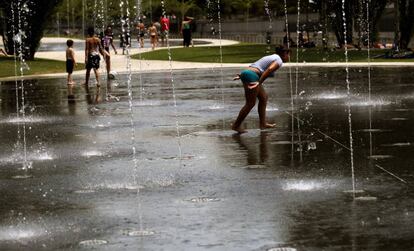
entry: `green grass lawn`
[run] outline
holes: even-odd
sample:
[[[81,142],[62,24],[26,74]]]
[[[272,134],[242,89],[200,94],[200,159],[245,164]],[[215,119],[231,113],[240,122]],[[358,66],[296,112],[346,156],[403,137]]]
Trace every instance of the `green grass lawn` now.
[[[239,45],[223,46],[222,49],[222,53],[223,63],[248,63],[256,61],[259,58],[270,53],[273,53],[273,46],[269,49],[267,45],[259,44],[237,44]],[[175,48],[170,50],[172,60],[176,61],[199,62],[220,62],[220,47],[190,47],[188,48]],[[299,49],[299,62],[345,62],[345,55],[344,50],[324,50],[320,48],[313,48],[309,49]],[[147,60],[168,60],[168,49],[162,49],[141,54],[141,58]],[[348,58],[349,62],[367,62],[367,50],[348,50]],[[386,50],[371,49],[370,52],[372,62],[402,62],[400,61],[414,62],[414,59],[377,59],[372,57],[385,54]],[[296,63],[296,48],[292,48],[291,61]],[[133,55],[132,58],[139,59],[139,55]]]
[[[28,70],[24,70],[24,75],[44,74],[49,73],[62,73],[66,72],[66,66],[65,62],[61,61],[51,60],[40,59],[36,59],[33,61],[26,61],[30,69]],[[0,56],[0,77],[9,77],[15,75],[15,61],[13,57],[8,57]],[[84,65],[78,63],[75,70],[79,70],[84,69]],[[20,64],[21,63],[17,62],[17,75],[20,75]]]

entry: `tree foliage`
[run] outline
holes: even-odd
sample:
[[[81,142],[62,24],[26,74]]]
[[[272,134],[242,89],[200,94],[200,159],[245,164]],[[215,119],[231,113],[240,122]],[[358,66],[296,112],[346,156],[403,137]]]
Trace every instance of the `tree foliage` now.
[[[13,0],[9,1],[0,1],[0,7],[4,9],[5,21],[5,27],[2,31],[2,35],[7,53],[12,54],[17,54],[26,59],[33,59],[42,37],[46,21],[51,14],[53,10],[61,0],[39,0],[35,1],[27,0]]]

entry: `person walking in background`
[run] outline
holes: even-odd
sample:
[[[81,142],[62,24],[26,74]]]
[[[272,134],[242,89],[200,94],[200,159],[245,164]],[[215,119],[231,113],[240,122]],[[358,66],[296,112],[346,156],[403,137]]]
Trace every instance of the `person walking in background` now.
[[[157,31],[157,45],[159,44],[159,40],[161,35],[161,26],[160,22],[156,21],[152,24],[156,27]]]
[[[192,17],[188,17],[186,16],[182,22],[181,27],[181,32],[183,36],[183,46],[185,47],[189,47],[191,43],[191,23],[193,20],[193,18]]]
[[[161,28],[161,42],[164,47],[165,43],[165,39],[167,38],[169,30],[170,24],[170,22],[166,15],[163,15],[160,20]]]
[[[102,54],[105,58],[105,56],[109,56],[109,53],[102,49],[101,43],[99,39],[95,34],[94,29],[95,28],[92,27],[88,28],[88,37],[86,38],[85,45],[85,56],[86,74],[85,85],[88,86],[89,79],[90,77],[90,72],[92,68],[94,71],[97,83],[97,86],[100,86],[99,75],[99,70],[98,72],[100,61],[100,55],[98,54]]]
[[[131,39],[129,31],[127,25],[124,25],[123,31],[120,36],[120,46],[122,49],[122,55],[124,55],[126,50],[130,47]]]
[[[244,106],[242,107],[236,120],[232,125],[232,129],[240,133],[246,132],[246,130],[242,129],[241,124],[255,105],[257,99],[259,100],[258,109],[260,124],[260,129],[272,128],[276,126],[273,124],[267,123],[266,116],[266,109],[268,96],[263,86],[263,82],[270,76],[274,76],[274,72],[282,67],[283,63],[289,60],[290,51],[282,46],[276,47],[275,54],[263,57],[250,65],[250,66],[235,77],[234,80],[241,79],[244,89],[246,102]]]
[[[74,41],[70,39],[65,43],[67,44],[66,55],[66,72],[68,73],[67,80],[67,84],[69,85],[73,85],[74,83],[72,76],[73,71],[76,64],[75,55],[73,48]]]
[[[157,45],[158,39],[157,29],[155,25],[154,24],[153,22],[150,27],[149,26],[148,30],[150,37],[150,41],[152,46],[152,50],[154,50]]]
[[[144,42],[145,30],[145,26],[141,19],[140,19],[138,24],[137,24],[136,28],[138,32],[138,39],[137,37],[138,43],[139,43],[141,48],[144,48]]]
[[[110,46],[112,47],[116,55],[117,53],[117,51],[113,42],[113,37],[114,35],[112,31],[112,27],[110,26],[109,25],[105,31],[104,35],[102,38],[102,45],[105,50],[108,54],[108,55],[104,57],[105,59],[107,74],[108,78],[109,78],[111,70],[111,65],[110,50]]]

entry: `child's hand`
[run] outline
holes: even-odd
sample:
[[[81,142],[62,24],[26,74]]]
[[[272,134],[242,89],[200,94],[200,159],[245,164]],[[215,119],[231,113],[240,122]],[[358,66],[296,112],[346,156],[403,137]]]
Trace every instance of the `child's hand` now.
[[[240,75],[238,74],[237,73],[236,77],[233,78],[233,80],[239,80],[240,79]]]

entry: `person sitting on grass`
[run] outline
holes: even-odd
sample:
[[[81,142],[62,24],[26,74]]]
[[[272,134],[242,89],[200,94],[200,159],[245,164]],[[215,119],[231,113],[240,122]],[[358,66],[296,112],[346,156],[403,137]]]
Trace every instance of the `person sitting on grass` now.
[[[232,129],[239,133],[244,133],[247,131],[241,128],[242,123],[256,103],[256,99],[259,99],[258,109],[260,124],[260,129],[272,128],[276,126],[273,124],[267,123],[266,118],[266,109],[268,96],[264,88],[263,83],[269,76],[274,76],[274,72],[282,67],[283,63],[289,60],[290,50],[282,46],[280,46],[275,49],[276,54],[265,56],[253,63],[246,69],[236,76],[233,80],[241,79],[244,89],[246,102],[244,106],[242,107],[236,120],[232,125]]]

